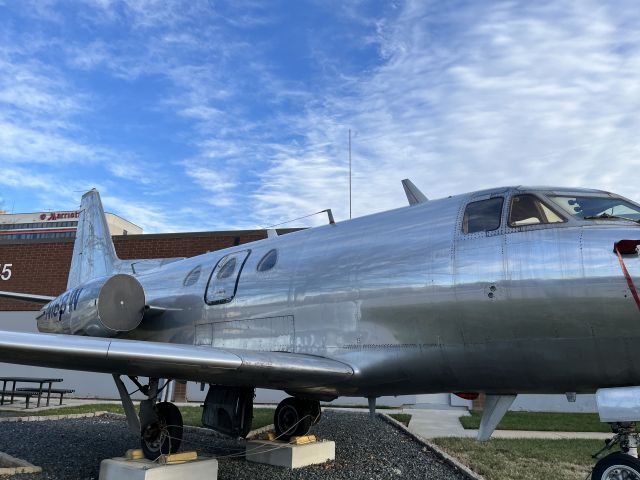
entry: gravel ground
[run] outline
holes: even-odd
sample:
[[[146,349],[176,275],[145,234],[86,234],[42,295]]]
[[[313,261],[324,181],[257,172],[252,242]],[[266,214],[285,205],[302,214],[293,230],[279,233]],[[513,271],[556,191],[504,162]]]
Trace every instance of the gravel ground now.
[[[461,472],[444,462],[418,442],[380,418],[371,419],[367,414],[333,412],[323,412],[322,421],[311,430],[319,437],[336,441],[336,461],[325,464],[292,470],[245,462],[243,458],[220,458],[218,478],[232,480],[261,478],[274,479],[349,479],[353,480],[392,479],[428,479],[461,480],[466,478]],[[0,433],[0,450],[44,468],[42,474],[24,474],[11,477],[20,480],[66,479],[98,479],[100,461],[106,458],[122,456],[127,449],[138,448],[138,439],[127,430],[124,419],[98,417],[92,418],[39,422],[2,423]],[[244,450],[244,442],[224,439],[205,432],[186,430],[183,450],[196,450],[203,455],[225,456]]]

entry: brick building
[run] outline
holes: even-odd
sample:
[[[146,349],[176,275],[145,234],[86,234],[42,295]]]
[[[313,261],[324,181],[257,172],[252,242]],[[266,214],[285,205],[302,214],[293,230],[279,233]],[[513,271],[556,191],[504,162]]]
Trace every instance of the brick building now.
[[[59,234],[46,228],[28,227],[39,236],[25,239],[15,235],[0,236],[0,290],[55,296],[65,292],[74,244],[75,225],[71,225],[71,235],[47,235],[47,232]],[[118,258],[125,259],[192,257],[201,254],[267,238],[266,230],[247,230],[243,231],[200,232],[193,233],[118,235],[112,237]],[[111,382],[104,382],[104,375],[82,372],[46,373],[47,369],[6,364],[0,364],[0,376],[63,376],[67,386],[76,390],[76,395],[91,397],[117,397]],[[36,331],[35,313],[42,307],[38,304],[0,298],[0,330]],[[184,400],[186,395],[186,385],[176,385],[176,401]],[[278,233],[283,234],[297,229],[281,229]]]

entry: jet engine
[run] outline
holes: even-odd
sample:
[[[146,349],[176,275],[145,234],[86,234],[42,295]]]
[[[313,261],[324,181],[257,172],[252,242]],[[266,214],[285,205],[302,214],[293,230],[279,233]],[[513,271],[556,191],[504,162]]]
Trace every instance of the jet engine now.
[[[112,276],[99,278],[67,291],[42,308],[37,319],[38,330],[42,332],[92,336],[101,337],[113,337],[121,333],[130,331],[138,327],[143,318],[145,303],[145,296],[144,291],[138,280],[132,276],[124,274],[117,274]]]

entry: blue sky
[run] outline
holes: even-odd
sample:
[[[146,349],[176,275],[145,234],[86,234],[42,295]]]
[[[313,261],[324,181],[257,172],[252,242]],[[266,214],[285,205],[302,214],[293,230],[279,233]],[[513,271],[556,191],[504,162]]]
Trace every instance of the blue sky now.
[[[204,230],[262,227],[330,207],[338,220],[348,218],[348,129],[353,131],[353,214],[357,216],[405,205],[400,179],[409,177],[431,198],[507,184],[547,184],[604,188],[640,201],[636,177],[640,164],[640,10],[635,2],[561,1],[546,2],[378,1],[230,1],[0,0],[0,208],[21,212],[75,208],[83,191],[95,186],[100,190],[106,209],[132,220],[149,232]]]

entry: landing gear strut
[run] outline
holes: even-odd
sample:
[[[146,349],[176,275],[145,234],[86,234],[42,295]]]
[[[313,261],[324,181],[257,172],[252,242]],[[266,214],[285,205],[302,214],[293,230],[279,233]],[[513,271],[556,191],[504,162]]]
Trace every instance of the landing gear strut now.
[[[280,402],[274,414],[274,426],[277,439],[286,440],[294,436],[301,436],[307,434],[311,426],[316,424],[320,420],[321,412],[319,401],[299,398],[295,397],[288,397]]]
[[[592,472],[591,480],[640,480],[640,461],[638,458],[638,448],[640,436],[635,430],[635,423],[631,422],[625,422],[621,423],[612,423],[611,426],[615,436],[606,443],[605,447],[593,456],[596,458],[603,452],[610,449],[616,444],[620,444],[621,452],[612,453],[599,460],[596,464]]]
[[[142,422],[141,435],[141,447],[147,459],[156,459],[161,455],[165,455],[177,452],[182,441],[183,427],[183,423],[182,416],[179,410],[173,403],[167,402],[161,402],[154,405],[155,418],[148,418],[146,424]]]
[[[169,402],[157,402],[159,391],[158,387],[159,379],[150,377],[148,385],[141,385],[136,377],[130,377],[142,393],[147,396],[146,400],[140,402],[140,410],[138,418],[129,393],[118,375],[113,375],[115,381],[118,388],[129,427],[136,434],[140,434],[141,446],[146,458],[156,460],[159,456],[177,452],[182,441],[183,429],[183,422],[181,413],[175,405]]]

